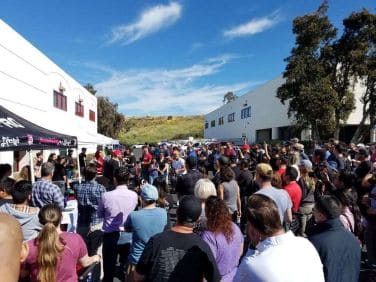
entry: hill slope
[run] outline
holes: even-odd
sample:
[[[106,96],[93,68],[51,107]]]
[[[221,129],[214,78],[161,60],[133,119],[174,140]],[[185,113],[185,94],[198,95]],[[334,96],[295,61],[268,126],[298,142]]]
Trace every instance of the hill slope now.
[[[120,143],[131,145],[136,144],[142,144],[146,142],[151,143],[156,143],[162,140],[187,139],[190,135],[196,138],[203,138],[204,126],[204,116],[162,116],[160,117],[136,117],[126,118],[124,127],[119,135]]]

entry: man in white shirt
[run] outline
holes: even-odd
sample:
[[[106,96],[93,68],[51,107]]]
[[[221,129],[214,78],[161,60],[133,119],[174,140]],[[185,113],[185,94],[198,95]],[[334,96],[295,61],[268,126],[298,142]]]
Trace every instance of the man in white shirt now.
[[[175,171],[176,175],[182,175],[186,173],[185,162],[185,160],[184,159],[180,157],[179,151],[176,150],[173,152],[172,167]]]
[[[285,233],[281,223],[277,207],[274,201],[270,198],[261,194],[254,194],[248,199],[249,207],[247,210],[247,218],[248,222],[246,231],[251,245],[246,255],[243,259],[235,276],[234,281],[242,281],[265,282],[269,281],[278,282],[286,281],[293,282],[319,282],[324,281],[323,267],[319,256],[313,245],[306,238],[297,237],[290,231]]]

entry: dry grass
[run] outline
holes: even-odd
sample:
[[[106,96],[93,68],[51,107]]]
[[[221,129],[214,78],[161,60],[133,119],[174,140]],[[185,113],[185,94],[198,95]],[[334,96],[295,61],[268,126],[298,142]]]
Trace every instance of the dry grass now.
[[[204,120],[203,116],[163,116],[161,117],[141,117],[127,118],[124,127],[119,135],[119,139],[121,143],[129,145],[138,144],[142,144],[146,142],[151,143],[156,143],[163,140],[188,139],[189,135],[195,138],[203,138],[204,126]]]

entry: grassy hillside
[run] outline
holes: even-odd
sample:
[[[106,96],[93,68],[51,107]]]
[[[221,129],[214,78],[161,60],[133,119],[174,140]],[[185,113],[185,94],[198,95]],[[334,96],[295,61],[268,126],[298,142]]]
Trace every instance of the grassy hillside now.
[[[190,136],[197,138],[203,138],[204,124],[203,116],[163,116],[159,117],[138,117],[126,118],[124,127],[119,135],[120,142],[128,145],[148,143],[155,143],[163,140],[186,139]]]

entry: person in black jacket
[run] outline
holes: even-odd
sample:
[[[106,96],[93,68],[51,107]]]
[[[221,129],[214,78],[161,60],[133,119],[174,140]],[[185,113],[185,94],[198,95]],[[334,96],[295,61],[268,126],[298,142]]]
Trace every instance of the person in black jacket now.
[[[178,177],[176,185],[176,191],[178,195],[179,199],[180,198],[185,195],[194,195],[194,188],[196,183],[199,179],[203,177],[201,173],[198,171],[197,166],[198,161],[196,157],[191,156],[186,159],[185,165],[187,169],[187,173],[182,175]]]
[[[330,195],[326,195],[318,198],[313,210],[313,215],[317,224],[317,225],[310,230],[308,234],[308,238],[315,247],[319,254],[324,267],[325,282],[353,282],[358,281],[359,277],[361,257],[361,253],[360,244],[353,234],[345,229],[339,219],[341,213],[342,207],[339,201],[336,197]]]

